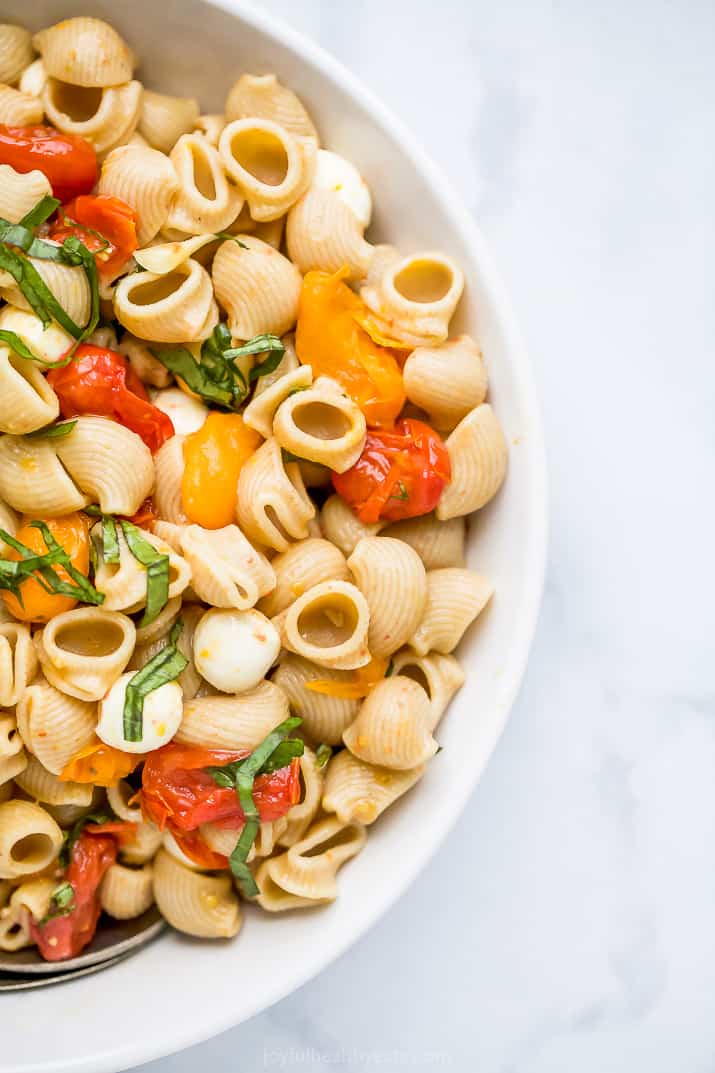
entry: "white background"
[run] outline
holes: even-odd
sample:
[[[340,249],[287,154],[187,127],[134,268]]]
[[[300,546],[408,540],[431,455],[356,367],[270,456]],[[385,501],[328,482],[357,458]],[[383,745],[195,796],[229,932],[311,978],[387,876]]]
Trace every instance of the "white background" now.
[[[183,1054],[142,1067],[143,1073],[251,1073],[263,1069],[456,1071],[483,1073],[711,1073],[715,1066],[715,748],[713,608],[715,601],[713,250],[715,243],[715,7],[707,2],[440,0],[263,0],[265,5],[335,53],[407,122],[452,178],[485,232],[513,297],[534,363],[545,419],[551,479],[552,534],[546,599],[525,685],[502,740],[462,819],[419,881],[371,933],[313,982],[246,1025]],[[250,964],[234,984],[250,989]]]

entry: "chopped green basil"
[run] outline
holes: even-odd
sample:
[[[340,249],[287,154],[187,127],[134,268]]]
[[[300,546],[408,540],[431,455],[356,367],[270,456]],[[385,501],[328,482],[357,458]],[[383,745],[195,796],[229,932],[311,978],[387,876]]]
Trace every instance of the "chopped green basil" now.
[[[285,353],[285,348],[277,336],[269,334],[260,335],[238,347],[232,347],[230,331],[222,322],[214,330],[209,338],[202,344],[200,362],[196,361],[192,354],[184,347],[152,352],[158,360],[176,376],[181,378],[193,392],[199,395],[207,403],[229,410],[237,410],[248,396],[249,386],[241,370],[235,363],[236,359],[242,356],[270,351],[269,356],[249,373],[249,383],[275,370]]]
[[[28,219],[36,227],[35,218],[40,219],[47,210],[48,206],[44,198],[19,225],[0,218],[0,267],[12,276],[33,311],[47,328],[53,320],[76,341],[62,363],[67,364],[79,344],[94,331],[99,320],[99,293],[97,269],[93,254],[74,236],[70,236],[60,245],[36,238],[30,226],[25,223]],[[30,257],[83,268],[88,281],[91,297],[91,312],[88,324],[83,327],[76,324],[63,308],[31,261]]]
[[[20,226],[30,229],[37,228],[47,220],[56,210],[60,206],[61,202],[57,199],[47,194],[20,221]]]
[[[20,584],[31,576],[49,593],[69,596],[82,602],[96,605],[104,602],[105,596],[94,588],[86,577],[73,566],[69,556],[55,540],[46,524],[41,521],[32,521],[30,525],[41,531],[48,551],[40,556],[0,528],[0,538],[22,556],[19,561],[0,560],[0,588],[10,591],[21,601]],[[52,568],[56,565],[62,566],[72,582],[63,581]]]
[[[247,862],[248,855],[257,835],[260,823],[260,817],[253,798],[253,783],[258,775],[274,771],[289,764],[294,757],[302,755],[304,746],[302,740],[288,738],[289,733],[302,723],[302,718],[294,716],[287,719],[280,724],[245,758],[220,767],[209,767],[207,770],[217,784],[223,787],[234,786],[245,818],[245,824],[235,848],[229,858],[231,870],[244,897],[253,897],[260,892]]]
[[[177,649],[177,643],[183,624],[180,619],[171,630],[168,645],[159,652],[140,670],[130,680],[126,689],[123,716],[123,729],[124,737],[127,742],[139,742],[143,740],[143,707],[146,696],[162,686],[178,678],[188,664],[188,659]]]
[[[217,232],[214,237],[217,239],[221,239],[225,241],[233,241],[237,243],[239,247],[245,250],[249,250],[251,248],[241,241],[238,237],[227,232]]]
[[[332,747],[324,743],[319,745],[316,754],[316,759],[319,770],[326,766],[332,755]]]
[[[52,424],[26,434],[30,438],[43,438],[56,439],[65,437],[71,433],[77,423],[77,419],[73,419],[64,422]]]
[[[169,556],[159,552],[143,537],[139,528],[129,521],[122,519],[120,523],[124,537],[132,554],[147,570],[146,604],[144,614],[139,624],[140,627],[148,625],[155,620],[168,601],[169,583]]]
[[[41,923],[43,924],[54,918],[67,915],[75,908],[75,891],[73,886],[69,881],[64,881],[52,892],[49,909],[47,914]]]
[[[65,832],[62,846],[59,856],[59,862],[64,868],[68,865],[70,861],[72,850],[82,831],[88,823],[101,824],[108,822],[114,817],[109,813],[100,812],[102,813],[91,813],[82,817],[75,822],[69,830]]]
[[[120,561],[120,552],[115,519],[110,516],[104,516],[102,526],[103,543],[102,550],[103,559],[106,563],[113,564],[118,564]]]

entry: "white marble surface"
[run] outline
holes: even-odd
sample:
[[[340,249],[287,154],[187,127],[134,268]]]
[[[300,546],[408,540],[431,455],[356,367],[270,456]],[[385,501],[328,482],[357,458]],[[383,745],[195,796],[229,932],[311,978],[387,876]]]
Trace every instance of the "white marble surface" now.
[[[552,484],[552,539],[547,593],[529,671],[506,733],[462,820],[418,882],[374,930],[321,976],[250,1023],[180,1055],[142,1067],[144,1073],[253,1073],[264,1068],[363,1071],[437,1068],[459,1073],[707,1073],[715,1068],[715,848],[715,728],[713,708],[713,428],[712,287],[715,235],[714,69],[715,8],[706,2],[503,0],[264,0],[264,4],[334,52],[402,115],[442,163],[478,217],[513,295],[535,366],[545,416]],[[249,965],[235,987],[251,986]]]

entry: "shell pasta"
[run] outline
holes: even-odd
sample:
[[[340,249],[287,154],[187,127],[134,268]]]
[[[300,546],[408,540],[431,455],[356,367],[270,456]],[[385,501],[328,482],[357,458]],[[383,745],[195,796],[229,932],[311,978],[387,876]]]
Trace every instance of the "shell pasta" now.
[[[0,949],[6,957],[72,959],[93,943],[95,931],[158,912],[177,930],[204,940],[236,937],[249,901],[269,913],[326,905],[337,897],[374,823],[405,794],[430,794],[429,776],[451,701],[466,681],[458,646],[493,597],[493,585],[467,554],[469,515],[491,502],[506,478],[509,442],[490,394],[489,351],[453,324],[466,280],[450,252],[377,244],[370,222],[382,175],[363,176],[348,156],[325,147],[307,105],[275,73],[228,72],[224,111],[201,111],[208,101],[151,90],[151,63],[104,20],[80,15],[32,34],[20,26],[0,25],[0,337]]]

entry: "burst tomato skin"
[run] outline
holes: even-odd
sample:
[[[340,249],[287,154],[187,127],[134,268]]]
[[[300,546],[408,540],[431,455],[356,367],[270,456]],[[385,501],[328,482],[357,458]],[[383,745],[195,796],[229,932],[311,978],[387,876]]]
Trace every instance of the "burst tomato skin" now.
[[[196,830],[203,823],[212,822],[229,829],[240,829],[246,820],[234,789],[217,785],[205,769],[212,766],[221,766],[248,755],[248,750],[237,751],[217,750],[170,743],[146,756],[142,776],[141,804],[144,815],[162,829],[168,825],[173,832],[188,832]],[[272,773],[258,776],[254,781],[253,796],[262,823],[280,818],[300,799],[300,764],[295,759],[291,764]]]
[[[165,441],[174,435],[174,428],[170,418],[150,402],[143,384],[123,355],[109,349],[83,343],[78,348],[72,361],[66,367],[51,369],[47,378],[59,398],[62,416],[67,418],[87,413],[111,417],[139,435],[152,452],[157,451]]]
[[[102,279],[113,280],[137,249],[136,214],[127,203],[112,195],[95,195],[81,195],[58,209],[56,221],[51,226],[49,237],[61,243],[70,236],[76,236],[90,251],[95,252],[98,271]]]
[[[99,897],[97,892],[103,876],[117,858],[117,840],[112,834],[94,833],[85,828],[73,846],[70,863],[66,869],[65,880],[72,885],[74,892],[74,907],[65,915],[55,917],[44,922],[31,922],[31,933],[43,958],[48,961],[57,961],[76,956],[93,938],[101,909]]]
[[[17,540],[38,554],[46,552],[47,548],[40,530],[29,524],[33,520],[43,520],[55,539],[69,556],[73,566],[86,576],[89,569],[89,524],[86,515],[79,512],[55,518],[37,519],[26,517],[16,535]],[[78,601],[66,595],[48,593],[32,576],[20,584],[22,604],[13,593],[6,591],[2,593],[3,601],[11,614],[22,621],[44,623],[59,613],[73,609]],[[58,565],[54,569],[62,581],[71,580],[64,568]],[[11,548],[6,551],[6,558],[17,561],[21,555]]]
[[[380,520],[397,521],[427,514],[436,507],[443,489],[451,477],[449,456],[444,442],[431,427],[418,420],[406,418],[397,422],[393,430],[369,429],[364,449],[355,465],[342,474],[333,474],[333,484],[336,491],[353,509],[361,521],[369,525]]]
[[[62,133],[49,126],[41,125],[22,127],[4,125],[0,126],[0,163],[8,164],[16,171],[23,173],[38,170],[44,173],[50,182],[54,196],[65,203],[78,195],[88,194],[97,182],[98,170],[96,153],[90,143],[76,135]]]

